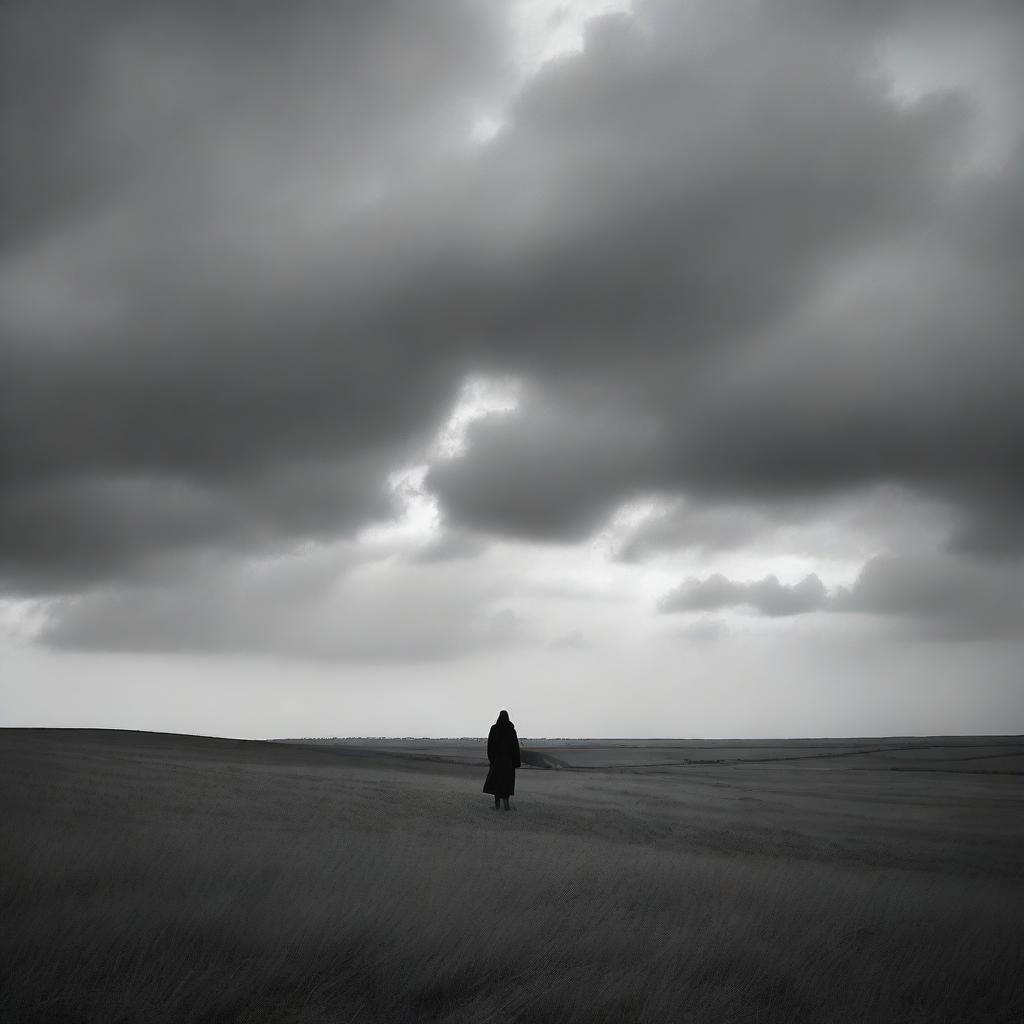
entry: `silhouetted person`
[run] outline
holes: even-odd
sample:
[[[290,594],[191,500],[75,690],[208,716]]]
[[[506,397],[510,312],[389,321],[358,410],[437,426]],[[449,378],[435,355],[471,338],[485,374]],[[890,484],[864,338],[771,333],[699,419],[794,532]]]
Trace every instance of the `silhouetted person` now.
[[[515,792],[515,769],[521,766],[520,746],[514,724],[510,721],[507,711],[501,709],[497,721],[490,728],[487,743],[487,752],[490,768],[483,787],[483,792],[494,795],[494,809],[498,810],[503,800],[505,811],[510,809],[509,798]]]

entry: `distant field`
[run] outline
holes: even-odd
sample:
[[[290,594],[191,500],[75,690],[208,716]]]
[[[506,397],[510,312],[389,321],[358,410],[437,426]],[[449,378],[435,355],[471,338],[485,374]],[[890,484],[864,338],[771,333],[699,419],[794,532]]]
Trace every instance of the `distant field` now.
[[[678,767],[693,764],[720,764],[802,762],[813,768],[971,771],[976,772],[1024,772],[1024,741],[1019,737],[930,737],[839,740],[658,740],[610,739],[594,740],[522,739],[523,747],[547,766],[567,768],[630,768]],[[485,764],[485,739],[448,740],[357,740],[335,739],[288,740],[282,742],[372,750],[470,764]]]
[[[513,813],[494,812],[483,793],[480,740],[302,745],[102,731],[1,730],[0,1021],[151,1022],[217,1021],[676,1022],[923,1022],[1017,1024],[1024,1020],[1024,740],[1009,737],[810,741],[525,741],[526,752],[561,768],[522,770]]]

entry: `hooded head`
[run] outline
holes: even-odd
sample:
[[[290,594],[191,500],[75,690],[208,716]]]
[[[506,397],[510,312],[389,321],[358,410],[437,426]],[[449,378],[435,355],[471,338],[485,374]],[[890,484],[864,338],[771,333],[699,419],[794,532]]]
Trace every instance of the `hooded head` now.
[[[500,727],[509,727],[512,725],[507,711],[503,709],[499,713],[496,724]]]

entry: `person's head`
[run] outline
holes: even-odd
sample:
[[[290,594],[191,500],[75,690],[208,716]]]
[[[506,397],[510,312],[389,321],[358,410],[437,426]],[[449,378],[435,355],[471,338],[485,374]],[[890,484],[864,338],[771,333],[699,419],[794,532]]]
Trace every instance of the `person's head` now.
[[[502,709],[499,713],[497,723],[503,725],[508,724],[510,720],[507,710]]]

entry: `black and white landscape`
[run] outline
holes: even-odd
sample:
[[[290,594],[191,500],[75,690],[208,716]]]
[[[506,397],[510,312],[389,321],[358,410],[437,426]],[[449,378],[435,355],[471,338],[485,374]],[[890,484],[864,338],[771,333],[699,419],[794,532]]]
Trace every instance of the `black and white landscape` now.
[[[92,730],[0,731],[4,804],[0,1016],[5,1021],[147,1022],[216,1021],[674,1022],[680,1021],[1016,1024],[1024,1008],[1021,897],[1024,890],[1024,740],[1005,737],[821,741],[525,741],[513,812],[494,812],[480,789],[486,767],[481,740],[290,744]]]
[[[1024,4],[1003,0],[6,0],[0,4],[0,741],[3,787],[0,1019],[35,1021],[909,1021],[1021,1024],[1024,609]],[[490,810],[483,739],[503,707],[518,726],[524,762],[510,812]]]

